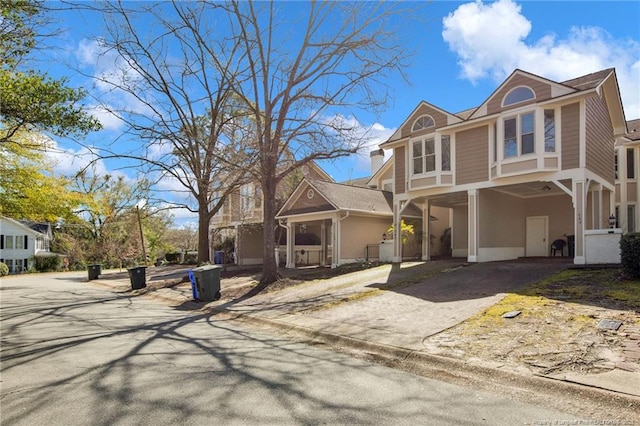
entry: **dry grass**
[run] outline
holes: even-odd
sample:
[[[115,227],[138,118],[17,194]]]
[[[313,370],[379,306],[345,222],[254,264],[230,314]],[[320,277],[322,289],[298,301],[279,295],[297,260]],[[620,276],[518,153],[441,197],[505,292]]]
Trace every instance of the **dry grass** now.
[[[527,370],[545,374],[567,371],[598,372],[612,368],[616,361],[621,359],[621,342],[624,336],[615,332],[604,332],[596,327],[600,319],[614,319],[630,325],[640,324],[640,282],[627,280],[622,277],[618,269],[598,270],[567,270],[554,275],[517,293],[509,294],[496,304],[466,321],[437,335],[425,339],[425,345],[433,352],[465,359],[478,359],[515,370]],[[521,310],[521,315],[511,319],[502,318],[503,313]]]

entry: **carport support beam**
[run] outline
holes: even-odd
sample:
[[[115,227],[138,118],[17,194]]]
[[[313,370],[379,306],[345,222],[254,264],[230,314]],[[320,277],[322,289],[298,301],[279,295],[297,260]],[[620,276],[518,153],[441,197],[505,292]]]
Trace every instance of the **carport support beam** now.
[[[478,226],[479,222],[478,217],[478,205],[479,191],[475,189],[468,190],[468,262],[478,262]]]

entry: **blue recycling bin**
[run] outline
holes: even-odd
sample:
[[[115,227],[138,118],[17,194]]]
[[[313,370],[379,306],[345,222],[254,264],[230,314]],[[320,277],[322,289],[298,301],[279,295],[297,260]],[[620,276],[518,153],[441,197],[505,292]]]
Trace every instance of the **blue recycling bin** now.
[[[188,275],[191,285],[192,295],[195,302],[199,301],[199,297],[197,287],[195,275],[194,276],[193,270],[188,270]]]
[[[220,265],[224,264],[224,251],[218,251],[214,252],[214,263]]]

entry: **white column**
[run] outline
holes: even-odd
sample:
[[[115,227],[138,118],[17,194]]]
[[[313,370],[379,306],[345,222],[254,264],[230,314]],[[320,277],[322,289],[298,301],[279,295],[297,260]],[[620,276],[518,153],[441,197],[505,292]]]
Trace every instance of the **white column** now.
[[[295,268],[295,257],[294,253],[295,239],[295,224],[291,223],[292,222],[287,222],[287,229],[286,260],[286,268],[291,269]]]
[[[479,245],[478,242],[479,228],[478,197],[478,189],[468,190],[468,262],[478,262],[478,249]]]
[[[430,260],[430,215],[430,204],[428,200],[423,204],[422,213],[423,218],[422,231],[423,235],[422,242],[422,260],[426,261]]]
[[[394,244],[394,248],[393,263],[402,263],[402,244],[401,221],[401,213],[400,215],[401,208],[397,203],[394,207],[394,214],[393,223],[394,231],[392,236]]]
[[[321,266],[325,266],[326,262],[327,247],[326,246],[326,232],[325,221],[323,220],[321,224],[321,233],[320,237],[321,241],[321,253],[320,264]]]
[[[336,268],[339,264],[340,249],[339,230],[340,222],[337,217],[332,217],[332,227],[331,231],[332,236],[331,241],[332,239],[332,259],[331,268]]]
[[[573,180],[574,222],[575,239],[574,258],[574,264],[586,264],[586,258],[584,250],[584,235],[585,223],[584,221],[586,209],[585,190],[586,182],[583,180]]]

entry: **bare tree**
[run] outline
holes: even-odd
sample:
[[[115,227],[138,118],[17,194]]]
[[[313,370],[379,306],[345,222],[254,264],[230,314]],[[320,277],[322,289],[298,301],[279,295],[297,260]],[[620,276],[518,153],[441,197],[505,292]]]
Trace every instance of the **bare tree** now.
[[[264,268],[260,285],[267,285],[278,279],[274,252],[275,238],[276,186],[290,172],[313,160],[329,159],[356,153],[367,141],[357,130],[350,119],[357,110],[376,110],[387,105],[388,91],[385,79],[393,75],[405,78],[402,72],[407,53],[397,38],[398,33],[391,23],[391,18],[401,15],[406,19],[412,16],[399,8],[399,3],[381,2],[304,2],[287,5],[296,11],[285,14],[280,10],[281,2],[261,3],[233,1],[225,5],[232,17],[232,33],[241,40],[243,51],[242,64],[236,69],[246,71],[234,86],[254,119],[256,139],[253,145],[258,153],[256,175],[261,184],[264,201]],[[283,157],[292,152],[294,159],[287,168],[281,166]]]
[[[175,207],[184,207],[198,214],[198,259],[201,264],[210,260],[208,227],[212,216],[221,208],[227,195],[244,183],[253,150],[244,146],[243,114],[233,86],[241,80],[241,45],[232,36],[226,37],[216,26],[229,15],[215,4],[175,1],[166,3],[126,2],[80,3],[76,5],[103,14],[108,33],[98,40],[106,57],[115,55],[117,68],[93,76],[101,90],[102,108],[119,117],[126,125],[125,135],[132,136],[141,142],[127,153],[115,145],[103,151],[101,158],[129,159],[143,166],[144,175],[154,177],[169,192],[167,182],[174,182],[175,189],[171,197],[163,196],[163,200]],[[105,93],[105,88],[129,99],[128,106],[116,106]]]

